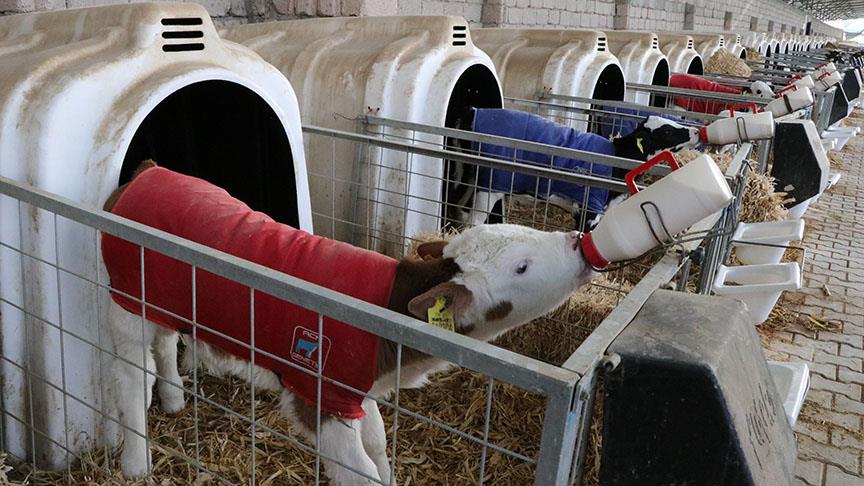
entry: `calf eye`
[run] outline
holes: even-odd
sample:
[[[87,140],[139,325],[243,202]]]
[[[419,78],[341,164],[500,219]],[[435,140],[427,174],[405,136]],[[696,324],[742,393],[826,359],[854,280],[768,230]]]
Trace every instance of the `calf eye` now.
[[[528,263],[526,262],[522,262],[517,266],[516,270],[516,274],[523,274],[527,271]]]

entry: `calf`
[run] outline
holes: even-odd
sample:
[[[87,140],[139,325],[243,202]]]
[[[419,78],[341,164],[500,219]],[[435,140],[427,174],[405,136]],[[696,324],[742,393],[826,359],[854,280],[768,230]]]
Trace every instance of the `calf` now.
[[[719,93],[734,94],[738,95],[747,94],[773,100],[775,94],[767,83],[760,81],[754,81],[749,88],[734,88],[710,81],[701,77],[687,74],[672,74],[670,78],[669,86],[673,88],[679,88]],[[729,103],[692,98],[684,96],[675,96],[674,101],[675,105],[689,111],[712,114],[717,114],[733,105],[741,103]]]
[[[578,233],[549,233],[512,225],[482,225],[469,229],[450,240],[425,243],[418,248],[418,256],[397,260],[290,228],[254,211],[209,183],[146,164],[107,200],[105,210],[381,305],[400,313],[426,320],[430,309],[443,301],[452,315],[452,331],[486,341],[557,308],[575,290],[588,282],[594,273],[581,256]],[[250,368],[250,324],[249,289],[204,271],[195,272],[196,308],[192,309],[192,274],[189,265],[145,250],[147,309],[141,307],[140,247],[105,234],[102,241],[103,258],[114,290],[109,312],[111,334],[117,354],[126,358],[115,363],[119,410],[125,438],[120,462],[125,477],[142,476],[148,469],[147,445],[143,435],[154,379],[140,370],[155,368],[160,376],[158,390],[163,410],[174,413],[184,407],[182,384],[176,365],[178,331],[189,334],[191,317],[195,314],[197,354],[211,372],[251,379],[257,388],[281,392],[282,412],[305,438],[314,443],[316,434],[316,372],[320,361],[323,375],[377,396],[384,396],[396,387],[397,344],[325,317],[323,338],[317,335],[317,315],[287,302],[255,293],[255,365]],[[337,485],[367,485],[390,480],[383,420],[374,400],[322,382],[320,448],[327,474]],[[400,384],[404,387],[421,385],[429,374],[447,367],[440,359],[405,348],[401,354]]]
[[[559,125],[539,116],[519,111],[499,109],[475,109],[471,119],[462,125],[476,132],[513,138],[625,158],[644,161],[663,150],[679,150],[699,145],[698,130],[659,116],[648,116],[628,135],[611,140],[591,133],[584,133]],[[572,208],[596,214],[602,212],[608,198],[608,189],[588,188],[576,184],[540,178],[505,170],[477,167],[477,181],[472,208],[463,215],[463,222],[475,225],[484,223],[491,210],[508,193],[521,193],[543,198],[559,198]],[[480,155],[585,173],[606,177],[623,177],[626,169],[614,169],[605,165],[543,154],[484,143],[475,149]]]

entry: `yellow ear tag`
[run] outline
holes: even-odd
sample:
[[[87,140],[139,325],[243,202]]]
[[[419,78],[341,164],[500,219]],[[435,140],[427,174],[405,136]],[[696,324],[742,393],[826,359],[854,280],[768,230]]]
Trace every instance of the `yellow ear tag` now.
[[[427,310],[428,318],[428,323],[435,326],[446,330],[455,331],[455,319],[451,310],[446,309],[446,299],[443,297],[438,297],[434,305]]]
[[[636,144],[641,153],[643,154],[645,153],[644,149],[642,145],[642,138],[636,138]]]

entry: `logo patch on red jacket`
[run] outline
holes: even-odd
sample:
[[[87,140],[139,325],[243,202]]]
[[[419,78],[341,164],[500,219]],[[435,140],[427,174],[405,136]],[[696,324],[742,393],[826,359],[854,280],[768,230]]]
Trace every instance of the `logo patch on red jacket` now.
[[[322,371],[326,366],[327,359],[330,349],[330,341],[326,336],[319,342],[319,336],[317,332],[299,326],[294,329],[290,355],[293,360],[303,365],[313,371],[318,372],[319,354],[319,344],[323,347],[323,353],[321,357]]]

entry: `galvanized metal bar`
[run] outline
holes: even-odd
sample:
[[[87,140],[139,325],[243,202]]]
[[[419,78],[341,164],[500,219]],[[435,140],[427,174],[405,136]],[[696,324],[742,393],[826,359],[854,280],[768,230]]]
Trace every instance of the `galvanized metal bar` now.
[[[596,384],[599,372],[596,367],[592,372],[584,375],[577,384],[576,391],[576,404],[574,412],[578,415],[579,419],[574,454],[574,462],[572,466],[570,476],[570,486],[579,486],[582,481],[584,465],[589,439],[590,427],[593,416],[593,406],[596,396]]]
[[[630,169],[637,167],[642,163],[633,160],[591,152],[498,136],[456,129],[369,116],[367,120],[371,124],[422,132],[453,138],[528,151],[537,152],[552,156],[581,160],[619,168]],[[453,160],[452,154],[462,152],[442,151],[436,155]],[[666,168],[657,173],[657,175],[666,175],[670,170]],[[406,149],[409,152],[417,152],[417,149]],[[520,161],[514,161],[509,164],[520,164]],[[415,144],[408,147],[417,147]]]
[[[575,394],[575,385],[567,386],[547,396],[541,440],[534,485],[539,486],[565,486],[568,481],[575,448],[579,417],[574,408]]]
[[[716,115],[689,111],[685,111],[667,108],[647,106],[625,101],[605,100],[601,100],[557,94],[543,94],[543,100],[547,99],[561,101],[577,103],[590,103],[609,107],[631,109],[641,111],[647,111],[680,117],[684,117],[705,122],[710,122],[721,118]],[[531,100],[522,100],[526,102]]]
[[[311,126],[303,126],[303,132],[308,133],[329,136],[395,150],[497,169],[516,172],[548,178],[559,181],[613,190],[619,192],[624,192],[628,190],[624,182],[597,176],[588,175],[541,166],[526,164],[487,157],[400,142],[390,141],[382,138]],[[587,161],[591,158],[602,156],[588,152],[572,151],[570,157],[574,156]],[[632,160],[612,157],[629,166],[634,164]],[[543,147],[552,147],[539,144]],[[511,140],[505,138],[501,141]],[[546,152],[545,148],[541,151]]]
[[[111,214],[103,211],[90,209],[72,201],[0,176],[0,193],[110,234],[219,275],[318,313],[324,314],[385,338],[507,382],[524,389],[546,395],[578,381],[578,375],[559,368],[465,336],[427,325],[417,320],[316,285],[213,249]]]
[[[756,96],[742,95],[738,95],[726,93],[719,93],[688,89],[649,85],[634,83],[627,83],[627,89],[646,92],[654,94],[669,95],[678,95],[692,98],[726,102],[727,103],[755,103],[758,105],[762,105],[766,104],[772,100]]]
[[[693,126],[697,126],[720,117],[714,115],[696,112],[689,112],[667,108],[651,107],[625,101],[609,100],[593,100],[593,104],[586,107],[576,106],[568,104],[554,103],[547,100],[570,98],[591,101],[587,98],[572,97],[566,95],[544,94],[540,100],[533,100],[505,97],[505,102],[518,108],[530,108],[535,109],[539,112],[550,111],[580,114],[588,116],[592,114],[608,116],[610,118],[615,118],[635,120],[643,120],[646,115],[608,110],[603,108],[622,108],[639,112],[648,112],[675,116],[683,119],[685,123]],[[568,103],[577,103],[575,100]],[[601,107],[595,109],[595,105]],[[583,104],[587,102],[577,102]]]

